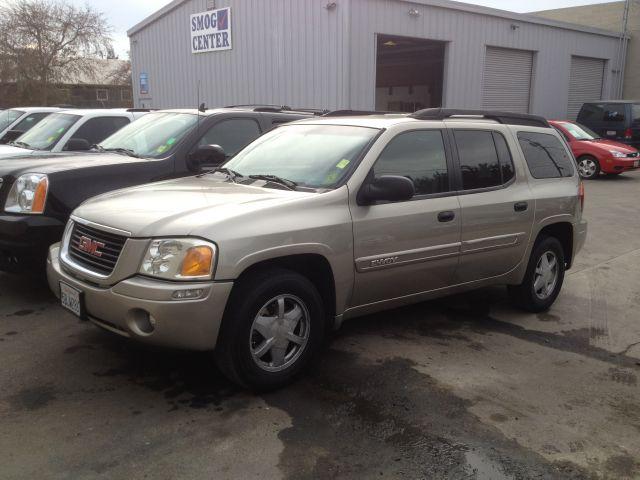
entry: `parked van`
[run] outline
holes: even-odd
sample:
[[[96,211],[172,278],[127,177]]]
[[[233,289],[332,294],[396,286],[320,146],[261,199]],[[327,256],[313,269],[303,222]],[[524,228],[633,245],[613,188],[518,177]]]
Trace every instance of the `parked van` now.
[[[640,100],[636,101],[617,100],[615,101],[602,101],[589,103],[585,103],[580,110],[577,120],[578,123],[586,126],[603,138],[618,141],[632,146],[636,148],[640,148]]]

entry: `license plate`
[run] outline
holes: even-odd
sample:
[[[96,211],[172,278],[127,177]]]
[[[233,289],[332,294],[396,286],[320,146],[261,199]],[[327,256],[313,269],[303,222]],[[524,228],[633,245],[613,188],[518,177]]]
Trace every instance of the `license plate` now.
[[[635,160],[633,165],[635,166],[633,167],[638,167],[640,166],[640,162],[639,160]]]
[[[83,313],[82,292],[60,281],[60,295],[61,305],[66,309],[70,311],[82,319]]]
[[[607,131],[606,134],[608,136],[615,136],[617,132],[615,131]]]

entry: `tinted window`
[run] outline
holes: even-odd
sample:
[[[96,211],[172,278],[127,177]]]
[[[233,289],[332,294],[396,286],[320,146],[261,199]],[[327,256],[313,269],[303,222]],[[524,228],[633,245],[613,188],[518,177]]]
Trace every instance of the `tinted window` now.
[[[464,190],[469,190],[493,187],[498,186],[502,184],[502,174],[498,154],[492,133],[485,131],[474,131],[458,130],[454,132],[459,158],[460,167],[462,175],[462,184]],[[505,144],[502,149],[506,148]]]
[[[515,170],[511,154],[505,139],[502,134],[493,131],[493,136],[500,163],[503,184],[507,183],[515,177]]]
[[[586,123],[590,124],[597,123],[601,123],[604,114],[604,110],[603,105],[595,104],[584,104],[579,114],[578,119],[579,123]]]
[[[640,104],[633,104],[632,107],[632,123],[636,124],[640,123]]]
[[[47,112],[45,113],[34,113],[28,115],[15,125],[11,128],[18,131],[25,132],[34,126],[43,119],[51,113]]]
[[[414,131],[401,134],[391,140],[375,164],[373,170],[376,177],[383,175],[394,175],[405,176],[413,181],[417,195],[435,194],[449,191],[449,180],[444,143],[441,131],[437,130],[430,131]]]
[[[603,116],[602,120],[606,122],[624,122],[625,118],[625,104],[608,104],[604,105],[604,109]]]
[[[261,135],[258,123],[251,119],[232,119],[221,121],[212,127],[201,139],[199,145],[215,144],[221,146],[228,157],[233,156],[243,148]]]
[[[15,110],[6,110],[1,112],[0,113],[0,130],[4,130],[6,128],[26,112]]]
[[[538,179],[549,178],[569,177],[573,175],[573,163],[571,158],[562,144],[555,136],[547,134],[528,132],[518,132],[518,138],[530,171],[533,177]]]
[[[124,117],[99,117],[87,120],[73,135],[72,138],[77,139],[86,139],[90,145],[97,144],[125,126],[130,123],[129,119]]]

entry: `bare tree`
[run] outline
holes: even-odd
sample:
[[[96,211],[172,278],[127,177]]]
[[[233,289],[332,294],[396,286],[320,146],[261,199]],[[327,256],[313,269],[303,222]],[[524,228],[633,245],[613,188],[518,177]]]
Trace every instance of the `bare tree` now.
[[[4,6],[0,6],[0,66],[5,73],[0,72],[0,77],[12,76],[18,82],[35,82],[38,89],[41,105],[47,105],[51,86],[65,79],[83,74],[93,74],[95,70],[94,61],[95,57],[104,57],[111,46],[110,29],[103,14],[94,10],[90,7],[77,7],[63,1],[27,0],[11,0]]]

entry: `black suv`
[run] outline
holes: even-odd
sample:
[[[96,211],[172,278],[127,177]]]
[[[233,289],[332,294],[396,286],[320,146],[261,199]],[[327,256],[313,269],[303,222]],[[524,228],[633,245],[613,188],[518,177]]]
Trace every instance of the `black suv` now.
[[[577,122],[586,126],[597,133],[603,138],[618,141],[640,149],[640,100],[636,101],[623,100],[609,101],[603,101],[584,103],[577,118]]]
[[[311,117],[323,112],[293,110],[287,107],[255,106],[239,106],[208,110],[167,110],[153,112],[126,126],[96,146],[89,152],[46,154],[24,158],[9,158],[0,160],[0,270],[10,272],[24,272],[44,268],[48,246],[60,240],[70,213],[81,203],[91,197],[113,190],[198,173],[201,168],[214,167],[231,157],[262,134],[280,124]]]

